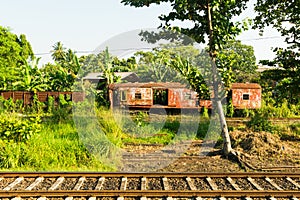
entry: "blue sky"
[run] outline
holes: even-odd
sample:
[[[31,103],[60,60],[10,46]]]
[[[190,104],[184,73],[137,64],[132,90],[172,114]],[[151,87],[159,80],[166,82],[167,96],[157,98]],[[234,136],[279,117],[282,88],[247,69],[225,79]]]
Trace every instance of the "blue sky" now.
[[[56,42],[61,41],[65,47],[69,48],[76,51],[93,51],[100,45],[107,40],[121,33],[137,29],[148,28],[156,28],[160,23],[157,17],[163,13],[167,13],[170,9],[166,3],[160,6],[152,6],[148,8],[136,8],[125,6],[118,0],[41,0],[0,0],[0,26],[10,27],[12,32],[18,34],[24,33],[32,46],[34,51],[41,58],[41,63],[51,61],[51,56],[43,53],[49,53]],[[253,45],[257,59],[270,59],[274,56],[269,48],[284,45],[281,38],[277,38],[280,34],[273,30],[268,28],[262,38],[258,35],[258,31],[249,30],[238,37],[244,44]],[[243,14],[237,20],[247,17],[253,17],[253,12],[249,9]],[[268,39],[265,37],[272,37]]]

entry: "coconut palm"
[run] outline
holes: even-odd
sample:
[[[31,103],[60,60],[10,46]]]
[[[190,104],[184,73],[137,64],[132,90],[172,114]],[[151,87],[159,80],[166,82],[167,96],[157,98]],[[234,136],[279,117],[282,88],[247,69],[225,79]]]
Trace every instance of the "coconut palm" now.
[[[53,45],[53,49],[55,49],[51,51],[52,53],[51,55],[54,61],[59,62],[65,61],[67,57],[65,50],[66,50],[66,49],[61,42],[57,42],[57,43]]]

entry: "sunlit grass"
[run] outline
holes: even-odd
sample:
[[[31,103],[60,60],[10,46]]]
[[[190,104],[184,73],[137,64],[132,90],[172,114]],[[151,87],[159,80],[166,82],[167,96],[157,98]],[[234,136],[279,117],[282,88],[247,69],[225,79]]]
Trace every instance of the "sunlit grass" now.
[[[42,130],[40,133],[33,136],[25,143],[18,143],[5,141],[1,141],[0,146],[1,146],[0,161],[1,170],[20,171],[111,171],[112,168],[104,165],[92,155],[87,150],[78,137],[74,124],[71,122],[67,122],[59,124],[55,124],[50,122],[44,122],[42,125]]]

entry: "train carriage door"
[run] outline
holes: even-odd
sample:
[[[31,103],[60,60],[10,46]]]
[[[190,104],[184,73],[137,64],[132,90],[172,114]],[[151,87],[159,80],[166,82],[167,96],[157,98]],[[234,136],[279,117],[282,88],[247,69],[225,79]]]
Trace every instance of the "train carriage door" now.
[[[167,106],[168,104],[168,89],[163,89],[159,88],[161,89],[153,89],[153,104],[163,105]]]

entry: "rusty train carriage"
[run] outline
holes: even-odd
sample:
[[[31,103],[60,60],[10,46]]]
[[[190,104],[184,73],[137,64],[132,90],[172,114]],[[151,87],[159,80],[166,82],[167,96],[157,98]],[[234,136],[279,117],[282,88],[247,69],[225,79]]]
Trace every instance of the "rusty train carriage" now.
[[[261,87],[259,84],[253,83],[233,83],[231,88],[232,96],[232,102],[233,106],[237,109],[242,109],[246,108],[251,109],[257,109],[261,107]]]
[[[155,108],[180,109],[184,108],[189,109],[198,109],[202,107],[211,108],[213,103],[209,100],[199,100],[196,92],[187,88],[184,84],[167,82],[168,83],[140,83],[136,82],[134,83],[117,83],[109,85],[109,97],[111,108],[116,107],[126,107],[130,109],[146,109]],[[231,89],[229,96],[235,109],[257,109],[261,107],[261,87],[259,84],[251,83],[233,83]],[[54,97],[55,102],[58,103],[60,94],[65,96],[70,95],[71,100],[75,102],[82,101],[86,98],[84,92],[36,92],[37,97],[40,102],[46,102],[49,96]],[[26,91],[0,91],[0,96],[7,100],[11,97],[14,101],[19,100],[23,100],[23,105],[29,105],[33,102],[33,97],[35,93]]]
[[[189,109],[198,109],[202,107],[212,108],[212,104],[211,100],[198,100],[197,93],[192,90],[186,88],[186,86],[179,83],[171,83],[117,83],[109,85],[109,95],[111,108],[118,107],[125,107],[131,109],[142,109],[157,108],[180,109],[184,108]],[[261,89],[260,85],[253,83],[233,83],[231,89],[231,95],[228,97],[232,99],[233,106],[237,109],[256,109],[261,107]]]
[[[37,93],[26,91],[0,91],[0,96],[1,96],[6,100],[10,99],[10,97],[14,101],[18,100],[22,100],[24,105],[28,105],[32,104],[34,95],[38,95],[37,96],[38,101],[43,102],[44,102],[48,101],[48,97],[51,96],[54,98],[55,103],[58,103],[59,99],[59,96],[62,95],[66,98],[67,95],[69,95],[71,100],[75,102],[83,101],[85,99],[85,95],[84,92],[47,92],[49,91],[41,92],[35,92]]]
[[[179,83],[154,83],[117,83],[109,85],[109,93],[111,108],[118,107],[125,107],[131,109],[138,109],[161,108],[171,108],[175,109],[184,108],[194,109],[198,108],[198,102],[197,93],[191,90],[186,88],[186,86]]]

